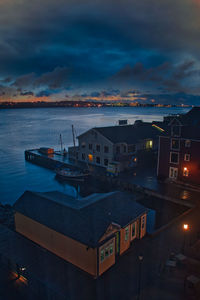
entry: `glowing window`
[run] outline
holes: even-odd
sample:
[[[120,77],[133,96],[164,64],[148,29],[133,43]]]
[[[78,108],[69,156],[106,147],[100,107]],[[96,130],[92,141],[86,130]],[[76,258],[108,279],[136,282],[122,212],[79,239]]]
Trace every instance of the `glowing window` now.
[[[93,160],[93,156],[94,155],[90,154],[88,156],[89,161],[92,162]]]
[[[183,172],[183,176],[188,177],[189,175],[189,171],[187,167],[184,167]]]
[[[151,149],[153,146],[153,141],[152,140],[148,140],[147,142],[146,140],[146,149]]]

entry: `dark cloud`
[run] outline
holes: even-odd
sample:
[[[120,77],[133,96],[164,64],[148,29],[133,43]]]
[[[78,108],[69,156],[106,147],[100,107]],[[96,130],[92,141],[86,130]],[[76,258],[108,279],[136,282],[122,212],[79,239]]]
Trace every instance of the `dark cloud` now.
[[[83,94],[90,94],[89,88],[94,92],[101,90],[107,93],[111,90],[128,88],[157,91],[161,89],[172,92],[198,92],[199,80],[200,49],[199,36],[200,29],[199,16],[199,8],[197,0],[168,0],[164,1],[150,0],[116,0],[114,4],[111,0],[82,1],[78,0],[61,1],[47,0],[41,6],[41,1],[11,0],[1,0],[0,5],[0,62],[1,68],[0,75],[3,85],[12,85],[12,89],[30,90],[37,94],[50,90],[73,89],[75,95],[80,88]]]
[[[26,92],[21,92],[20,95],[23,96],[34,96],[34,93],[31,91],[24,91]]]

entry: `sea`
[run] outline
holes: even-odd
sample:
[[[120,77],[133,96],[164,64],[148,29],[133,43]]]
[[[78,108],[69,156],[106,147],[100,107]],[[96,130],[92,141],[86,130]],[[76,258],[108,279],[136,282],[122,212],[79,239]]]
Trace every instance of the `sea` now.
[[[70,184],[57,181],[54,172],[25,161],[24,155],[24,151],[28,149],[34,149],[42,147],[50,147],[60,151],[60,133],[62,137],[63,144],[66,149],[73,145],[72,130],[72,125],[74,125],[76,136],[93,127],[106,126],[114,126],[118,124],[118,120],[128,120],[128,124],[133,124],[137,120],[150,121],[162,121],[164,116],[188,112],[191,108],[173,107],[168,108],[136,107],[102,107],[98,108],[52,108],[4,109],[0,110],[0,203],[13,205],[16,200],[27,190],[42,192],[57,190],[72,196],[77,196],[77,188]]]

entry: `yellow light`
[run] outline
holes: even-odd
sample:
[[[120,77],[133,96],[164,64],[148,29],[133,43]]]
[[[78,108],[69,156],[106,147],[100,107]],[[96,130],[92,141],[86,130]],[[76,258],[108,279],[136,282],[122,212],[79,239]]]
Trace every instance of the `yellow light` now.
[[[189,228],[188,224],[183,224],[183,228],[184,230],[188,230]]]
[[[184,167],[184,171],[187,171],[188,170],[187,167]]]
[[[93,160],[93,156],[94,155],[90,154],[88,156],[89,161],[92,162]]]

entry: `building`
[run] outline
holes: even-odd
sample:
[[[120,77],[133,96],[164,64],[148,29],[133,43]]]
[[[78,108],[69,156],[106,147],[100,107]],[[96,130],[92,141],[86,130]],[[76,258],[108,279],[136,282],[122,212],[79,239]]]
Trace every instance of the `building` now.
[[[15,223],[16,231],[46,249],[90,274],[94,277],[98,277],[114,264],[117,256],[119,256],[126,251],[134,240],[143,238],[146,233],[146,225],[147,209],[136,202],[137,196],[131,195],[121,192],[115,192],[104,194],[93,194],[81,200],[78,200],[58,192],[39,193],[27,191],[16,201],[14,207],[15,211]]]
[[[162,122],[157,122],[149,123],[138,120],[132,125],[126,125],[106,127],[97,127],[89,130],[78,136],[78,147],[69,147],[69,154],[70,158],[76,157],[80,161],[103,167],[107,167],[109,163],[114,163],[118,165],[119,172],[123,171],[136,165],[138,160],[138,153],[142,151],[147,151],[152,150],[157,153],[158,145],[158,137],[165,134],[164,125]]]
[[[200,159],[199,155],[200,151],[200,126],[184,125],[179,119],[175,118],[170,122],[169,127],[168,136],[160,137],[159,142],[158,162],[157,169],[157,174],[159,178],[182,181],[182,182],[189,183],[200,184]]]

